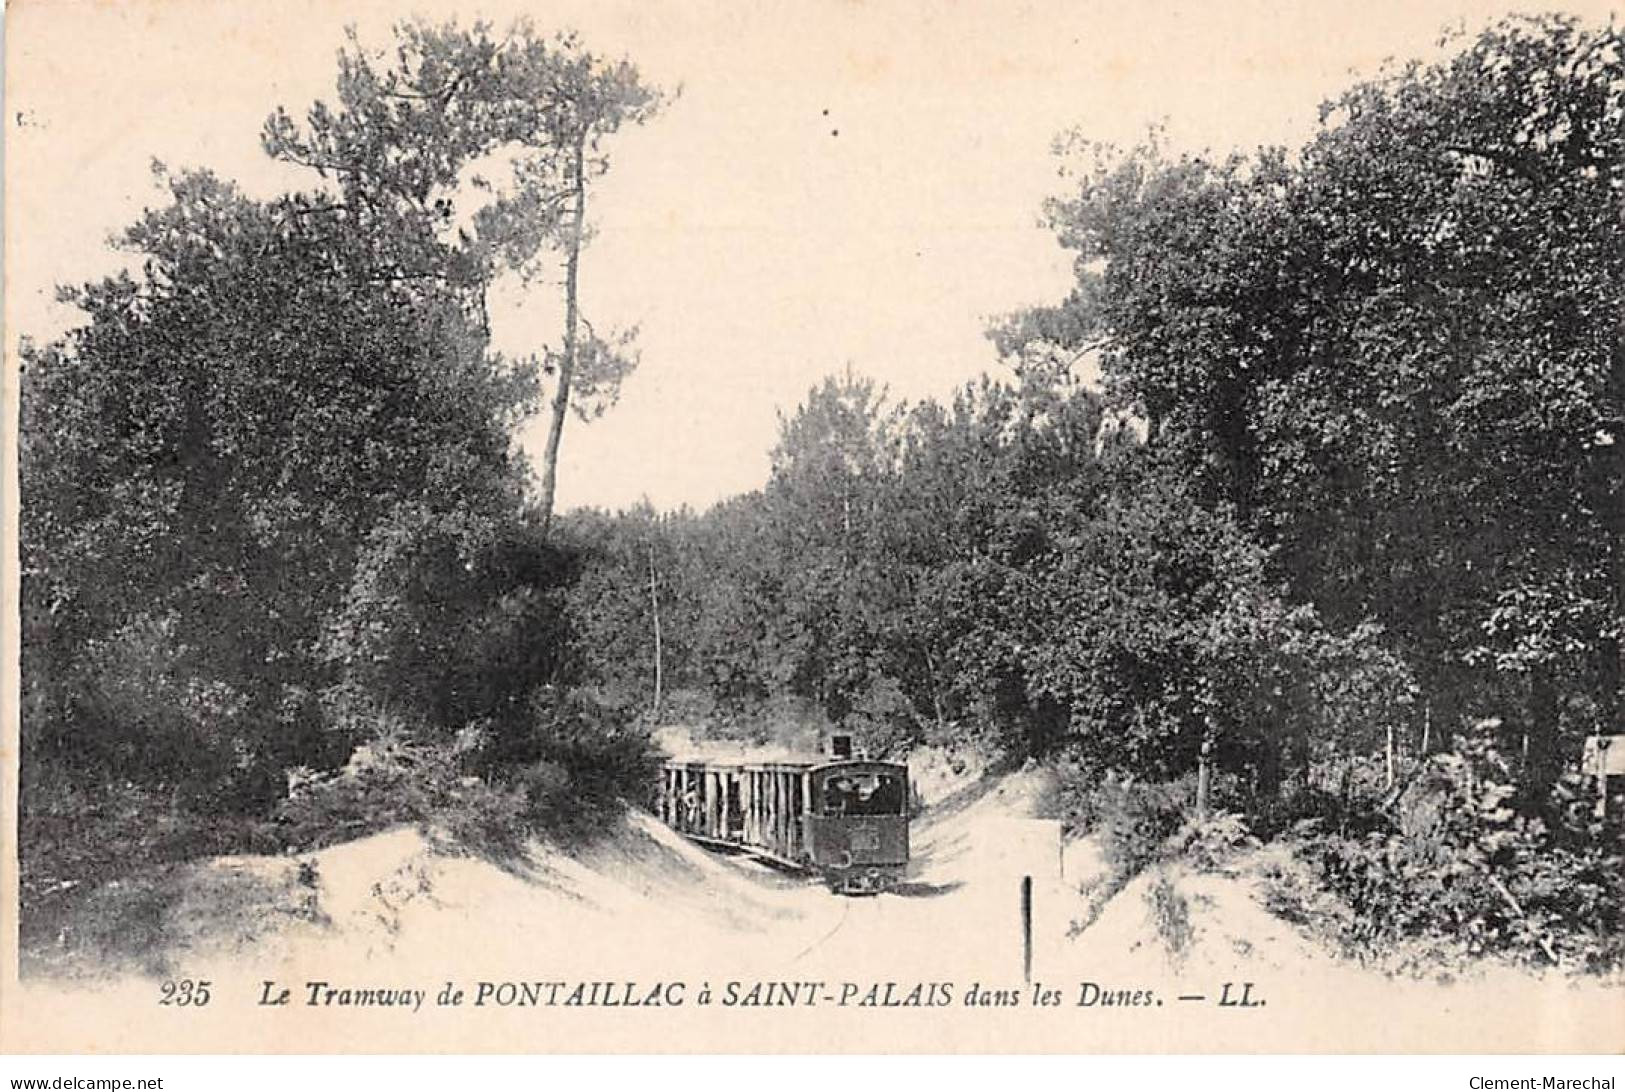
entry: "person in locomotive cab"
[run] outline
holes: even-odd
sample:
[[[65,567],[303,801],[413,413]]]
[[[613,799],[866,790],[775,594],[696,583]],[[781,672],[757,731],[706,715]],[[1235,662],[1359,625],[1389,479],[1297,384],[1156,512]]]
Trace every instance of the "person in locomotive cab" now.
[[[851,777],[843,775],[827,780],[825,786],[825,814],[837,816],[846,815],[851,811],[855,796],[855,787]]]
[[[888,774],[869,774],[858,778],[854,813],[873,816],[902,814],[902,786],[900,780]]]

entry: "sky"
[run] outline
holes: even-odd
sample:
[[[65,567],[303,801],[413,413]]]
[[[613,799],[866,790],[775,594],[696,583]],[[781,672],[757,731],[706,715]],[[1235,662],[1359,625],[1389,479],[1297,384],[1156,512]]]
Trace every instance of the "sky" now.
[[[22,335],[48,340],[75,320],[55,299],[55,286],[105,274],[123,263],[107,238],[160,200],[149,163],[208,167],[261,197],[314,180],[265,158],[258,140],[264,117],[280,104],[298,116],[317,98],[332,98],[336,53],[351,22],[368,46],[387,47],[392,23],[412,16],[505,24],[524,14],[540,29],[574,27],[592,50],[633,60],[649,82],[680,93],[655,120],[612,138],[610,171],[591,196],[592,241],[580,273],[583,310],[598,329],[638,324],[643,361],[606,417],[567,423],[559,469],[558,506],[704,506],[763,484],[779,423],[823,377],[850,369],[884,383],[895,399],[940,398],[981,373],[1003,371],[983,332],[992,317],[1061,298],[1071,281],[1069,258],[1039,221],[1043,198],[1063,191],[1051,145],[1063,130],[1127,146],[1161,123],[1174,149],[1225,151],[1301,141],[1312,132],[1318,104],[1389,59],[1431,56],[1446,25],[1477,26],[1503,12],[1501,4],[1447,0],[1345,2],[1093,0],[824,0],[412,3],[287,0],[12,0],[6,23],[6,243],[8,359]],[[556,285],[504,286],[493,302],[494,342],[506,352],[534,353],[560,336]],[[1516,4],[1608,19],[1607,0]],[[539,455],[546,423],[539,415],[520,440]]]

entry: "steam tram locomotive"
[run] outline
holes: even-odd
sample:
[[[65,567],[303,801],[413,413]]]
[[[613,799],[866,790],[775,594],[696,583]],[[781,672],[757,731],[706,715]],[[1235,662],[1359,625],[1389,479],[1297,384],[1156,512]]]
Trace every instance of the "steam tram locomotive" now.
[[[909,785],[906,765],[843,756],[830,760],[783,762],[668,761],[663,767],[656,805],[658,816],[671,827],[698,843],[741,851],[791,868],[816,872],[838,893],[879,893],[900,881],[909,858]]]

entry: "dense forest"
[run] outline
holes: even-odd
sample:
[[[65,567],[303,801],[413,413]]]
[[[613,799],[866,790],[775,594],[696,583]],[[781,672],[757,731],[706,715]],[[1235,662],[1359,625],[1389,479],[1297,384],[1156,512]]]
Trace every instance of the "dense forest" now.
[[[1445,60],[1390,69],[1326,104],[1307,144],[1221,158],[1095,146],[1076,133],[1057,142],[1067,188],[1042,210],[1077,272],[1067,298],[1004,317],[988,333],[999,371],[938,400],[901,403],[849,368],[784,416],[765,487],[702,512],[552,513],[554,465],[567,411],[598,408],[637,361],[630,339],[582,323],[575,288],[589,184],[608,167],[605,139],[659,110],[661,94],[572,39],[408,26],[394,66],[377,68],[355,44],[342,57],[338,104],[266,123],[266,153],[315,172],[311,190],[255,201],[206,171],[165,175],[170,199],[123,235],[140,269],[69,292],[85,319],[63,342],[24,349],[22,434],[24,649],[22,835],[25,905],[44,906],[118,870],[220,851],[315,846],[397,821],[431,821],[484,850],[512,850],[531,831],[571,838],[649,783],[656,724],[755,740],[840,727],[877,755],[966,747],[1059,771],[1056,811],[1076,830],[1114,830],[1126,869],[1193,838],[1281,839],[1304,865],[1310,888],[1279,892],[1289,917],[1333,901],[1339,939],[1362,954],[1408,944],[1597,970],[1625,960],[1625,869],[1618,801],[1605,817],[1579,761],[1584,738],[1625,727],[1625,34],[1546,16],[1447,40]],[[566,324],[557,347],[518,361],[491,352],[484,296],[497,277],[530,273],[562,265]],[[552,427],[540,484],[513,442],[515,425],[546,405]],[[511,185],[468,189],[465,169],[499,151],[514,156]],[[1196,818],[1195,771],[1207,764],[1213,788]]]
[[[851,730],[875,754],[972,743],[1065,772],[1060,812],[1079,828],[1116,821],[1148,843],[1180,826],[1204,751],[1215,770],[1215,803],[1257,835],[1304,835],[1301,849],[1355,912],[1349,930],[1362,944],[1422,933],[1533,959],[1619,960],[1621,863],[1618,803],[1605,823],[1580,763],[1584,738],[1625,726],[1620,640],[1625,609],[1625,60],[1620,33],[1554,19],[1509,22],[1452,47],[1450,60],[1391,71],[1324,105],[1320,130],[1305,146],[1216,159],[1166,154],[1154,137],[1128,151],[1060,141],[1071,188],[1043,210],[1062,245],[1075,254],[1076,285],[1064,300],[1006,317],[989,332],[1010,378],[971,383],[945,403],[891,404],[876,384],[849,374],[825,381],[784,421],[766,488],[700,514],[577,516],[570,528],[591,562],[570,594],[594,688],[602,701],[747,736],[820,724]]]

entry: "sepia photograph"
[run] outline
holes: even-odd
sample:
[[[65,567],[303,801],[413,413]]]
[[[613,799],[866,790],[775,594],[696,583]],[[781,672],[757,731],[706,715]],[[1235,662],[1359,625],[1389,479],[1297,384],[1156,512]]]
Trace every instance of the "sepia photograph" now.
[[[1625,1049],[1625,21],[1607,2],[1137,3],[1130,0],[609,0],[11,0],[5,14],[5,656],[0,1050],[13,1054],[1618,1054]],[[1613,1088],[1615,1068],[1564,1064],[1542,1088]]]

